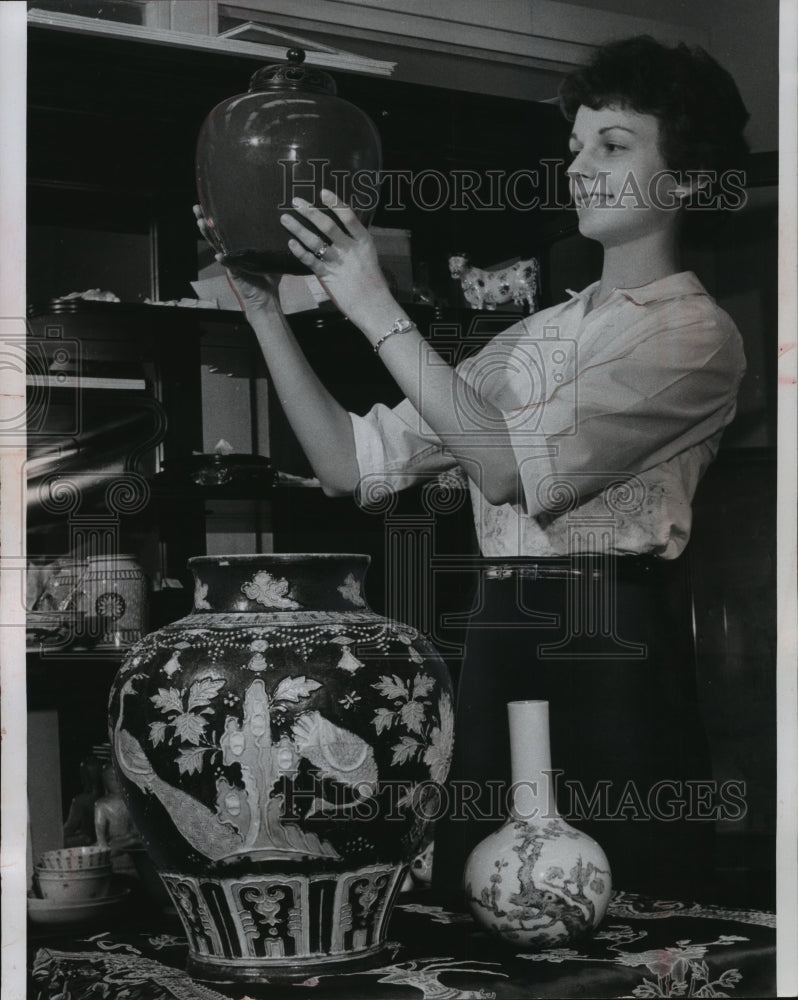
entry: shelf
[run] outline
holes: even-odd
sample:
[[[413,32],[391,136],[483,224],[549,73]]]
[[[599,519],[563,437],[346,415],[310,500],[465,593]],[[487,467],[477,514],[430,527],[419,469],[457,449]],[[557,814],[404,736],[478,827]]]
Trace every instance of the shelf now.
[[[66,661],[71,664],[89,661],[95,664],[105,663],[117,667],[129,650],[128,648],[116,650],[69,647],[63,648],[55,646],[49,647],[42,645],[35,646],[29,645],[26,649],[26,655],[29,662],[32,660],[40,664],[54,664]]]
[[[144,390],[148,388],[145,379],[123,378],[110,378],[76,375],[50,375],[46,376],[26,375],[26,385],[30,387],[124,390]]]

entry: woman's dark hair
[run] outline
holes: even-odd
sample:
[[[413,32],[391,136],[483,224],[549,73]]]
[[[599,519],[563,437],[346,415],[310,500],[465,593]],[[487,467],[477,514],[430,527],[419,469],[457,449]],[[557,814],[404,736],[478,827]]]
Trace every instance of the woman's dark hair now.
[[[668,167],[674,171],[709,170],[719,175],[725,170],[744,168],[748,146],[742,134],[749,116],[732,76],[700,47],[690,48],[682,43],[670,49],[649,36],[638,36],[609,43],[599,48],[589,63],[568,75],[560,86],[560,104],[566,119],[573,120],[580,105],[595,109],[612,105],[655,116],[659,120],[661,151]]]

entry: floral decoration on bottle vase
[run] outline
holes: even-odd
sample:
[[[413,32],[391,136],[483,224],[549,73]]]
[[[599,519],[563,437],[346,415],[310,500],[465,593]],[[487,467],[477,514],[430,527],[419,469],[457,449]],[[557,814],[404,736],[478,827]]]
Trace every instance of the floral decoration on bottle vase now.
[[[611,874],[606,855],[595,840],[566,823],[557,811],[553,790],[547,701],[520,701],[508,703],[511,750],[513,803],[509,820],[475,847],[467,861],[464,874],[465,897],[476,920],[491,933],[523,951],[557,947],[591,933],[604,918],[611,895]]]

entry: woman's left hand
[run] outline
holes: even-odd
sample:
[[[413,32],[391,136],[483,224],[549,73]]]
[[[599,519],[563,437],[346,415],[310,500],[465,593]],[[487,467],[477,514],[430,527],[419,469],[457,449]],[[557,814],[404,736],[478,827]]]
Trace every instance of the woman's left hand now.
[[[349,206],[339,201],[332,191],[324,189],[321,193],[321,199],[326,211],[316,208],[303,199],[297,198],[292,199],[292,207],[325,236],[324,240],[290,214],[281,215],[281,222],[293,237],[288,243],[288,247],[298,260],[316,275],[327,293],[342,313],[357,325],[367,324],[369,316],[393,299],[378,262],[376,249],[373,239]]]

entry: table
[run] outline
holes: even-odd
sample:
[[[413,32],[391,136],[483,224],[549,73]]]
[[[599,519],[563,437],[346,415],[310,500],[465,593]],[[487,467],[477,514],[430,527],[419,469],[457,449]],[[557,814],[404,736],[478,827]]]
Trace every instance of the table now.
[[[530,955],[506,949],[482,932],[468,914],[433,905],[423,892],[400,896],[389,927],[392,948],[379,967],[365,971],[238,987],[194,982],[185,973],[186,946],[179,922],[157,915],[131,917],[117,929],[96,926],[32,935],[30,1000],[241,1000],[245,997],[273,1000],[464,1000],[515,1000],[552,997],[776,997],[775,914],[768,912],[652,898],[620,890],[614,894],[606,919],[591,940]]]

